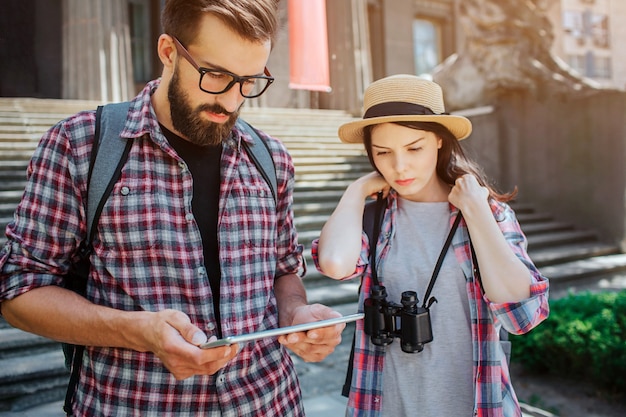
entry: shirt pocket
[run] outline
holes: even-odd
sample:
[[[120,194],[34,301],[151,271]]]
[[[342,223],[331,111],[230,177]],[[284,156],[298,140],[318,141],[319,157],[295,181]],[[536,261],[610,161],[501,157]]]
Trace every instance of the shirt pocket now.
[[[220,231],[228,231],[229,238],[221,239],[221,243],[225,241],[237,245],[233,238],[238,240],[239,248],[248,253],[258,253],[262,251],[266,253],[275,253],[277,219],[274,199],[268,187],[264,187],[263,184],[247,184],[239,183],[231,188],[229,197],[226,202],[226,208],[220,218]]]
[[[184,206],[181,196],[176,196],[166,187],[162,187],[150,180],[134,180],[127,182],[118,182],[115,186],[103,208],[99,223],[97,236],[101,241],[102,246],[120,253],[131,254],[142,257],[151,255],[165,247],[170,247],[180,240],[177,236],[187,225],[185,221]]]

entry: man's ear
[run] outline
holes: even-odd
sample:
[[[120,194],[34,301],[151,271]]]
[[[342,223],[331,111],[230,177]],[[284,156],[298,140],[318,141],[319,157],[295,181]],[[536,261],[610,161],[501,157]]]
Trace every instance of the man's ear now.
[[[159,58],[164,66],[165,67],[170,69],[174,67],[177,56],[177,51],[172,37],[166,34],[163,34],[159,36],[157,47],[157,51]]]

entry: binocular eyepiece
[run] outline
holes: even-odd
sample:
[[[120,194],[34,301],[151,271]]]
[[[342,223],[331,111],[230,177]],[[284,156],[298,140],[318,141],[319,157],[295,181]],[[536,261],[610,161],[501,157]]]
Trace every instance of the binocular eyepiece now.
[[[422,352],[425,343],[433,341],[432,329],[429,310],[423,307],[419,307],[417,293],[413,291],[402,292],[400,304],[387,301],[387,295],[386,288],[381,285],[375,285],[371,287],[370,296],[364,303],[364,331],[370,337],[373,344],[380,346],[390,345],[396,337],[400,338],[402,351],[409,353]]]

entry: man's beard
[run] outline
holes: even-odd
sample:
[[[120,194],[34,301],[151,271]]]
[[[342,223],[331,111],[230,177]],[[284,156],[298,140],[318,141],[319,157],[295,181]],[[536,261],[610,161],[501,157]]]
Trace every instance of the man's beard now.
[[[187,102],[187,95],[180,87],[178,71],[175,71],[168,88],[168,96],[173,127],[187,139],[192,143],[201,146],[213,146],[221,144],[223,140],[228,137],[239,115],[239,109],[232,113],[230,113],[221,106],[217,104],[210,105],[206,104],[199,106],[194,110]],[[200,112],[208,111],[213,113],[229,115],[229,119],[222,124],[204,120],[200,116]]]

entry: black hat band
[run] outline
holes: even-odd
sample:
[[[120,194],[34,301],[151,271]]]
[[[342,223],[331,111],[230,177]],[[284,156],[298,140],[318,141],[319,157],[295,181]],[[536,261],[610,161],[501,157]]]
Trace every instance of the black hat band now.
[[[428,107],[417,104],[402,102],[387,102],[372,106],[364,113],[363,119],[379,117],[413,115],[437,115]],[[440,115],[446,115],[449,113],[443,113]]]

